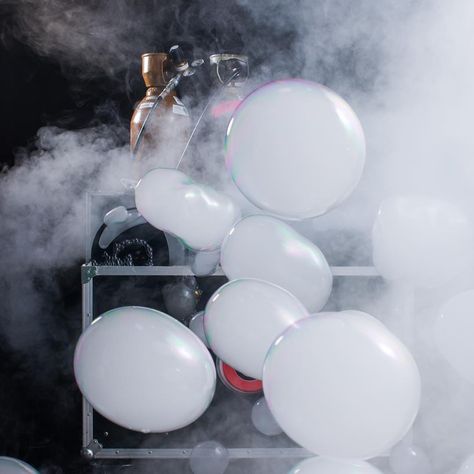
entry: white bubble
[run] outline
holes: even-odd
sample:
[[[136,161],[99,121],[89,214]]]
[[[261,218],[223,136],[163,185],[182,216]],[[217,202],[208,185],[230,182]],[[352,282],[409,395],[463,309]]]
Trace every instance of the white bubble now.
[[[229,123],[226,144],[226,165],[240,191],[255,205],[273,214],[283,217],[301,219],[318,216],[336,206],[352,192],[361,177],[365,159],[365,141],[361,124],[351,107],[333,91],[317,83],[303,80],[284,80],[263,85],[248,96],[237,109]]]
[[[391,450],[389,461],[390,466],[394,473],[395,474],[432,474],[432,468],[428,457],[424,450],[417,446],[405,442],[401,442]]]
[[[288,474],[382,474],[382,472],[367,462],[359,461],[347,461],[335,459],[328,459],[320,457],[316,457],[305,460],[293,468]]]
[[[318,247],[295,231],[292,227],[275,218],[261,215],[252,215],[244,218],[237,223],[223,242],[221,257],[221,265],[224,272],[229,279],[247,278],[257,278],[275,283],[293,293],[306,307],[311,312],[318,312],[326,303],[332,290],[332,276],[330,268],[324,256]]]
[[[278,435],[282,433],[282,429],[278,424],[272,414],[264,397],[262,397],[256,402],[252,408],[251,415],[251,419],[253,424],[258,431],[268,436],[273,436]]]
[[[413,358],[404,345],[377,320],[369,315],[358,311],[344,311],[337,313],[328,313],[304,319],[295,323],[276,340],[269,352],[264,365],[263,376],[264,393],[273,415],[286,434],[303,447],[322,456],[351,459],[367,459],[384,453],[403,438],[414,421],[419,408],[421,383],[419,371]]]
[[[205,333],[210,346],[215,354],[226,363],[248,377],[261,380],[263,364],[268,350],[276,338],[287,328],[292,324],[301,319],[309,316],[305,308],[292,294],[278,286],[262,280],[250,279],[242,279],[229,282],[216,291],[206,306],[204,320]]]
[[[457,474],[474,474],[474,454],[472,454],[466,459],[465,460],[457,472]]]
[[[470,382],[474,383],[474,345],[473,341],[474,327],[474,320],[473,316],[474,306],[474,289],[459,294],[448,300],[441,308],[434,329],[436,345],[443,356],[460,375]]]
[[[196,314],[190,319],[189,324],[189,329],[208,347],[210,347],[206,337],[204,329],[204,310]]]
[[[22,461],[13,458],[7,457],[0,457],[0,474],[40,474],[34,468],[27,464]]]
[[[193,422],[206,410],[214,395],[216,376],[214,363],[209,352],[192,332],[178,321],[163,313],[148,308],[136,307],[122,307],[105,313],[94,321],[81,336],[77,344],[74,359],[74,371],[79,388],[86,398],[99,413],[121,426],[143,432],[165,432],[183,427]]]
[[[383,277],[389,280],[403,280],[420,287],[434,287],[447,283],[467,269],[473,260],[473,247],[474,233],[471,223],[461,210],[449,203],[438,199],[416,196],[397,196],[385,200],[380,206],[373,230],[373,254],[374,264]]]
[[[219,443],[215,441],[209,441],[198,444],[193,449],[190,458],[190,467],[193,474],[223,474],[226,470],[229,463],[229,455],[227,449]]]
[[[197,250],[214,250],[219,248],[225,236],[233,225],[240,218],[240,211],[230,198],[208,186],[196,184],[187,176],[178,170],[161,168],[157,168],[148,172],[138,183],[135,190],[135,197],[137,209],[150,224],[159,229],[179,237],[190,248]]]

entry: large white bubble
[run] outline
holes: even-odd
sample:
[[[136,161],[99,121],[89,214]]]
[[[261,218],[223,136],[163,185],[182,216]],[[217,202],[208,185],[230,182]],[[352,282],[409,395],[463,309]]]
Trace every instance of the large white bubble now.
[[[74,362],[75,377],[81,392],[97,411],[110,420],[129,429],[145,432],[165,432],[183,427],[193,422],[205,411],[213,398],[216,380],[215,367],[210,353],[199,339],[186,327],[166,314],[148,308],[136,307],[121,307],[107,312],[93,322],[81,336],[76,347]]]
[[[348,461],[318,457],[310,458],[300,463],[291,470],[288,474],[382,474],[382,472],[367,462],[361,461]]]
[[[402,280],[419,287],[435,287],[446,283],[466,270],[473,261],[474,249],[473,243],[474,235],[471,223],[464,213],[454,205],[438,199],[419,196],[397,196],[385,200],[380,206],[373,230],[373,257],[375,266],[385,279],[392,280]]]
[[[32,467],[24,462],[13,458],[7,457],[0,457],[0,474],[39,474],[37,470]]]
[[[473,338],[474,334],[474,289],[456,295],[448,300],[440,309],[435,325],[435,340],[438,348],[441,353],[456,371],[467,380],[474,383],[474,342]]]
[[[433,474],[433,470],[429,459],[425,451],[420,447],[403,441],[391,450],[389,461],[390,466],[394,473],[395,474]]]
[[[222,269],[229,279],[248,278],[258,278],[272,282],[290,291],[303,303],[310,312],[318,312],[326,303],[332,290],[332,276],[330,268],[324,256],[317,246],[302,236],[291,227],[278,219],[262,215],[253,215],[242,219],[232,229],[222,245],[221,260]]]
[[[212,349],[220,359],[245,375],[261,380],[263,364],[268,350],[277,337],[292,324],[303,318],[310,316],[304,307],[292,294],[280,287],[265,281],[253,279],[241,279],[229,282],[216,291],[206,306],[204,320],[204,326],[207,340]]]
[[[137,209],[150,224],[159,229],[179,237],[187,246],[195,250],[214,250],[219,248],[225,236],[233,225],[240,218],[240,210],[229,197],[207,186],[196,184],[187,176],[178,170],[162,168],[158,168],[150,171],[140,180],[135,189],[135,198]]]
[[[301,80],[285,80],[270,83],[258,88],[245,99],[233,115],[228,127],[226,143],[226,165],[240,191],[255,205],[273,214],[287,218],[304,219],[323,214],[344,200],[356,186],[361,176],[365,159],[365,141],[361,124],[351,107],[333,91],[317,83]]]
[[[402,439],[412,424],[418,411],[420,396],[420,375],[414,359],[406,347],[377,320],[368,314],[357,311],[344,311],[339,313],[327,313],[311,317],[297,322],[276,340],[269,352],[264,365],[263,382],[265,397],[276,420],[288,436],[307,449],[317,454],[329,457],[353,459],[367,459],[384,453]]]
[[[474,474],[474,453],[466,458],[456,474]]]

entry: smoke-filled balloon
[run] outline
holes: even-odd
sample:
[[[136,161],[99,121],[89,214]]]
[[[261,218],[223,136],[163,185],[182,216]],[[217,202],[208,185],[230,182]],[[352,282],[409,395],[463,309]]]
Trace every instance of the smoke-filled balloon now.
[[[227,449],[219,443],[215,441],[206,441],[195,446],[192,451],[190,458],[190,467],[193,474],[223,474],[226,470],[229,463],[229,455]]]
[[[393,448],[390,454],[389,463],[391,468],[395,474],[432,474],[433,472],[429,458],[423,449],[417,446],[404,442],[402,442]]]
[[[474,474],[474,454],[468,457],[463,463],[459,469],[456,474]]]
[[[243,218],[235,225],[224,241],[221,253],[221,267],[229,279],[248,278],[258,278],[272,282],[290,291],[303,303],[310,312],[316,312],[323,308],[329,297],[332,287],[332,276],[330,268],[324,256],[317,246],[302,236],[291,227],[279,220],[272,217],[260,215],[254,215]]]
[[[264,397],[257,400],[252,408],[251,417],[252,422],[255,428],[260,432],[268,436],[273,436],[278,435],[282,433],[282,429],[278,424],[272,414]]]
[[[439,350],[444,357],[459,374],[470,382],[474,383],[474,345],[473,341],[474,329],[474,320],[473,316],[474,306],[474,290],[469,290],[453,297],[446,302],[441,308],[435,324],[435,338],[436,344]]]
[[[225,236],[233,225],[240,218],[240,211],[229,197],[207,186],[196,184],[182,172],[173,169],[157,168],[149,172],[140,180],[135,189],[135,198],[137,209],[150,224],[159,229],[177,236],[190,248],[197,250],[214,250],[219,248]]]
[[[130,429],[145,432],[165,432],[183,427],[193,422],[206,410],[214,395],[216,376],[215,368],[211,355],[199,339],[187,328],[170,316],[152,309],[139,307],[122,307],[107,312],[93,322],[80,337],[75,351],[74,364],[75,377],[81,392],[96,410],[104,416],[117,424]]]
[[[205,334],[204,327],[204,310],[194,315],[190,320],[188,325],[190,330],[209,348],[209,345]]]
[[[222,360],[243,374],[256,379],[261,379],[263,364],[268,350],[277,337],[292,324],[303,318],[310,316],[304,307],[292,294],[280,287],[269,282],[253,279],[241,279],[232,281],[224,285],[216,291],[207,304],[204,319],[204,326],[207,339],[213,351]]]
[[[39,474],[37,470],[32,467],[24,462],[13,458],[7,457],[0,457],[0,474]]]
[[[311,218],[325,213],[345,199],[357,185],[363,170],[365,158],[365,140],[361,124],[351,107],[333,91],[317,83],[301,80],[286,80],[269,83],[257,89],[246,98],[233,115],[229,123],[226,140],[226,165],[240,191],[256,206],[278,216],[297,219]]]
[[[288,474],[383,474],[380,470],[368,463],[363,461],[347,461],[334,459],[330,459],[319,457],[310,458],[302,462],[293,468]]]
[[[400,196],[386,199],[380,206],[373,230],[373,259],[376,267],[383,277],[389,280],[403,280],[420,287],[435,287],[445,284],[465,271],[473,261],[473,244],[474,234],[472,224],[462,211],[450,203],[437,199],[419,196]]]
[[[418,411],[420,399],[420,375],[414,359],[406,347],[377,320],[368,314],[357,311],[343,311],[338,313],[327,313],[298,321],[276,340],[269,352],[264,365],[263,382],[265,397],[276,420],[288,436],[305,448],[322,456],[351,459],[367,459],[384,453],[403,438],[412,424]]]

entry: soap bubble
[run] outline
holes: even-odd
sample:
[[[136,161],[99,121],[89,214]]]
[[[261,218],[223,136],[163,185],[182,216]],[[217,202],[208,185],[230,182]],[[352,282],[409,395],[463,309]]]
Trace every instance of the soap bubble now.
[[[39,474],[37,470],[22,461],[13,458],[7,457],[0,457],[0,470],[1,474]]]
[[[137,209],[150,224],[155,227],[178,237],[190,248],[196,250],[213,250],[218,249],[227,233],[240,216],[240,211],[231,199],[224,194],[215,190],[210,187],[194,183],[190,178],[180,171],[172,169],[157,168],[148,172],[138,183],[135,190],[135,198]]]
[[[316,312],[322,309],[329,297],[332,287],[332,274],[329,266],[320,249],[309,240],[303,237],[290,226],[275,218],[261,215],[252,215],[244,218],[237,223],[223,242],[221,254],[221,265],[224,272],[229,279],[247,278],[256,278],[269,281],[286,289],[295,295],[306,307],[311,312]]]
[[[390,466],[394,473],[395,474],[432,474],[432,469],[430,461],[426,453],[419,447],[405,442],[401,442],[391,450],[389,461]]]
[[[165,432],[183,427],[195,421],[207,408],[213,398],[216,381],[216,373],[213,360],[209,352],[194,334],[178,321],[159,311],[140,307],[122,307],[107,312],[93,322],[84,332],[77,343],[74,359],[74,370],[77,383],[84,396],[99,413],[121,426],[143,432]]]
[[[190,467],[193,474],[223,474],[227,468],[229,461],[229,455],[227,449],[219,443],[215,441],[206,441],[195,446],[192,451],[190,458]]]
[[[326,313],[298,321],[278,338],[269,351],[263,368],[263,384],[265,396],[276,420],[287,435],[300,445],[317,454],[329,457],[351,459],[367,459],[384,453],[403,438],[413,423],[419,408],[421,383],[418,369],[412,356],[404,345],[377,320],[369,315],[358,311],[344,311],[336,313]]]
[[[382,201],[373,229],[373,258],[375,266],[382,276],[389,280],[405,281],[416,286],[430,288],[445,284],[468,269],[473,260],[473,247],[474,233],[471,222],[462,211],[450,203],[437,199],[419,196],[396,196]]]
[[[474,326],[474,320],[473,316],[474,306],[474,288],[454,296],[441,307],[434,329],[436,345],[441,353],[445,358],[458,373],[467,380],[474,384],[474,346],[473,342]]]
[[[190,320],[188,325],[190,330],[209,348],[209,345],[205,334],[204,327],[204,310],[194,315]]]
[[[457,474],[474,474],[474,454],[472,455],[471,455],[465,460],[460,468],[457,472]]]
[[[320,457],[316,457],[314,458],[310,458],[302,462],[293,468],[288,474],[383,474],[380,470],[368,463],[363,461],[348,461],[333,459],[328,459]]]
[[[304,80],[283,80],[265,84],[249,95],[236,110],[229,123],[226,140],[226,165],[240,191],[256,206],[278,216],[297,219],[311,218],[325,213],[345,199],[356,186],[361,176],[365,159],[365,140],[361,125],[356,115],[347,103],[331,90],[319,84]]]
[[[252,409],[251,415],[251,419],[253,424],[258,431],[268,436],[273,436],[281,434],[282,430],[271,413],[267,403],[264,397],[262,397],[255,403]]]
[[[194,277],[187,277],[174,281],[163,286],[162,291],[163,300],[168,314],[178,319],[183,320],[189,317],[195,312],[199,297],[199,289],[196,281]]]
[[[253,279],[232,280],[217,290],[206,305],[204,320],[205,333],[210,346],[215,354],[225,362],[246,376],[261,380],[263,364],[268,350],[276,338],[288,327],[300,319],[310,316],[302,304],[289,292],[278,286],[265,281]]]

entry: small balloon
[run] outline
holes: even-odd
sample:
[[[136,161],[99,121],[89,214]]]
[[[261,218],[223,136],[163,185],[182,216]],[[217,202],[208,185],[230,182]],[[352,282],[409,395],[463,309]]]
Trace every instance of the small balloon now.
[[[322,309],[329,297],[332,287],[332,276],[330,268],[320,249],[310,241],[299,234],[290,226],[275,218],[262,215],[254,215],[243,218],[235,225],[223,243],[221,254],[221,265],[224,272],[229,279],[247,278],[256,278],[269,281],[286,289],[295,295],[306,307],[311,312],[316,312]]]
[[[193,422],[205,411],[213,398],[216,381],[216,373],[213,360],[209,352],[199,339],[187,328],[175,319],[161,312],[152,309],[139,307],[122,307],[107,312],[95,320],[82,334],[77,344],[74,359],[74,370],[77,383],[84,396],[99,413],[120,426],[145,433],[176,430]]]
[[[429,458],[422,448],[405,442],[402,442],[393,448],[390,454],[389,463],[391,468],[395,474],[432,474],[433,470]]]
[[[37,470],[32,467],[24,462],[13,458],[7,457],[0,457],[0,474],[39,474]]]
[[[323,214],[340,203],[353,191],[361,176],[365,159],[365,140],[361,124],[351,107],[333,91],[319,84],[304,80],[282,80],[263,85],[248,96],[235,111],[229,123],[226,140],[226,165],[237,187],[255,205],[275,215],[293,219],[305,219]]]
[[[190,320],[188,325],[190,330],[209,348],[209,344],[206,337],[204,329],[204,310],[195,314]]]
[[[310,458],[302,462],[293,468],[288,474],[383,474],[380,470],[368,463],[363,461],[348,461],[318,457]]]
[[[206,441],[195,446],[192,451],[190,458],[190,467],[193,474],[223,474],[227,469],[229,462],[229,454],[226,448],[216,441]]]
[[[457,472],[457,474],[474,474],[474,454],[472,454],[466,459],[465,460]]]
[[[368,314],[357,311],[344,311],[337,313],[327,313],[297,321],[274,342],[265,361],[263,373],[264,394],[273,415],[286,434],[296,442],[310,451],[322,456],[349,459],[366,459],[383,454],[404,437],[415,419],[420,403],[420,375],[414,359],[406,347],[377,320]]]
[[[229,197],[207,186],[196,184],[185,174],[175,169],[157,168],[150,171],[140,180],[135,189],[135,199],[138,212],[153,226],[178,237],[191,249],[208,251],[218,249],[222,241],[233,225],[240,217],[240,211]]]
[[[272,414],[264,397],[262,397],[255,403],[252,409],[251,415],[251,419],[253,424],[258,431],[268,436],[273,436],[278,435],[282,433],[282,429],[278,424]]]
[[[448,300],[440,309],[435,325],[434,331],[436,344],[440,352],[444,357],[457,372],[461,376],[472,383],[474,383],[474,346],[473,342],[474,326],[473,310],[474,308],[474,289],[470,289],[455,296]]]
[[[246,376],[261,380],[263,364],[268,350],[276,338],[287,328],[300,319],[308,317],[308,313],[302,304],[289,292],[278,286],[262,280],[250,279],[232,280],[217,290],[206,305],[204,320],[205,333],[210,346],[215,354],[225,362]]]
[[[445,284],[468,269],[474,258],[473,246],[474,232],[471,223],[465,214],[455,206],[442,200],[419,196],[397,196],[385,200],[380,206],[372,232],[374,264],[382,276],[388,280],[405,281],[419,287],[432,288]]]

